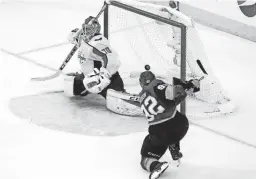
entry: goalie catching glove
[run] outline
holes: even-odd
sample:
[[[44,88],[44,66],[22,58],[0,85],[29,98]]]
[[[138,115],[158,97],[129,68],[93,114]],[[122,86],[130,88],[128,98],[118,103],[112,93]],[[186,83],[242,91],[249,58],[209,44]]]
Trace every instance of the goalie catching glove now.
[[[79,29],[77,28],[75,29],[73,29],[68,35],[68,41],[73,44],[76,45],[78,45],[80,36],[80,32],[81,33]]]
[[[111,80],[110,81],[111,76],[107,70],[103,66],[102,68],[101,66],[100,71],[96,68],[95,67],[94,71],[85,76],[83,83],[87,91],[91,93],[95,94],[99,93],[104,89],[110,84]]]

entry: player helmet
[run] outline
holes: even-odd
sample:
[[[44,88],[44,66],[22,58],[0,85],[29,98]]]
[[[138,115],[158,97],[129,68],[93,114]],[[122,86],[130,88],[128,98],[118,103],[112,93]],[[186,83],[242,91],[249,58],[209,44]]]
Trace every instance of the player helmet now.
[[[91,16],[89,16],[89,17],[85,19],[85,21],[82,25],[82,36],[83,40],[85,40],[87,42],[96,34],[100,33],[101,27],[101,26],[98,21],[98,20]]]
[[[170,0],[169,2],[169,6],[173,9],[177,9],[178,8],[177,5],[177,1]]]
[[[139,79],[141,87],[142,87],[146,86],[154,80],[156,79],[155,75],[150,70],[149,72],[150,68],[149,65],[146,65],[145,67],[146,71],[142,72],[140,75]]]

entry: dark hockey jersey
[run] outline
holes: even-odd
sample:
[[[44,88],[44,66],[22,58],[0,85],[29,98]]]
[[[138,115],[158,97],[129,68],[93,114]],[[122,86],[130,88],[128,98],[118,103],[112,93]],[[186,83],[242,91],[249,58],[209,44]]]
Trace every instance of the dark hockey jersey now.
[[[148,120],[149,126],[159,124],[164,122],[174,117],[177,111],[176,106],[180,104],[186,97],[187,95],[184,88],[180,85],[172,86],[163,82],[163,81],[157,79],[153,81],[149,84],[150,85],[145,86],[140,93],[140,104],[143,111]]]

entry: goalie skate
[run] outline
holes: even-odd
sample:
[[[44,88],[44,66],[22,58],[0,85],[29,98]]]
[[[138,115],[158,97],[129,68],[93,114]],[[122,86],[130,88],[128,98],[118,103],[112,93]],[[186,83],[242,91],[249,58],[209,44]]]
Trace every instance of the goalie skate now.
[[[151,173],[149,177],[149,179],[156,179],[160,177],[169,166],[169,163],[165,162],[160,162],[156,167]]]

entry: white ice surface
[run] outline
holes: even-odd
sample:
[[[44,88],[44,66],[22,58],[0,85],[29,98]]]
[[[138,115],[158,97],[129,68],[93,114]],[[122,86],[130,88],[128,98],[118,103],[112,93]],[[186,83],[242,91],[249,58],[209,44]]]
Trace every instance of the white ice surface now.
[[[1,53],[0,74],[0,99],[0,179],[87,179],[91,178],[100,179],[128,179],[147,178],[148,174],[140,168],[140,146],[147,131],[114,137],[80,135],[52,130],[32,124],[29,120],[20,119],[9,111],[8,104],[10,100],[16,97],[39,93],[45,91],[62,90],[61,78],[45,83],[32,83],[29,78],[53,73],[51,71],[5,53]],[[254,52],[256,44],[243,39],[198,25],[204,43],[213,69],[223,85],[239,107],[236,113],[228,116],[194,121],[200,124],[256,146],[255,120],[254,115],[256,97],[254,88],[256,84],[254,69],[256,65]],[[43,3],[39,0],[40,4],[18,2],[1,4],[0,8],[1,38],[0,42],[1,48],[14,53],[20,53],[65,42],[67,33],[75,27],[79,26],[83,19],[89,15],[96,14],[102,4],[98,1],[88,1],[88,6],[57,3]],[[189,132],[182,142],[182,150],[184,154],[182,165],[178,169],[174,167],[170,168],[162,178],[185,179],[189,178],[202,179],[256,179],[256,149],[228,139],[224,137],[191,125]],[[56,69],[73,45],[64,45],[36,52],[23,54],[26,57]],[[74,69],[77,65],[73,60],[67,67],[66,72]],[[169,161],[169,155],[163,158]]]

